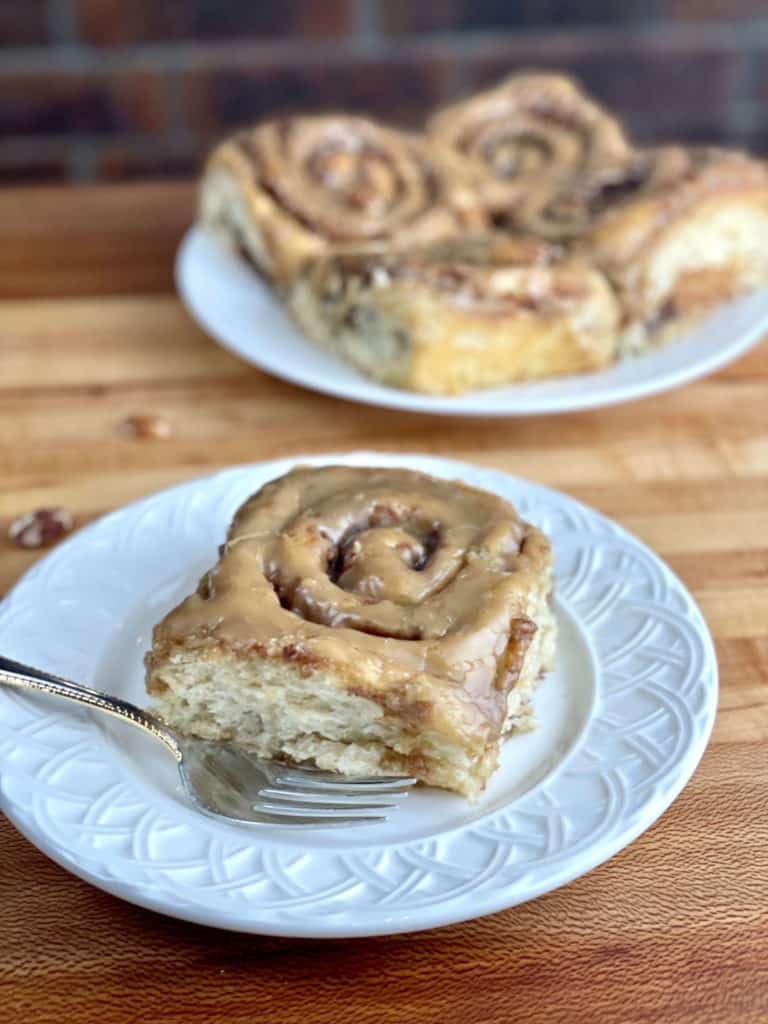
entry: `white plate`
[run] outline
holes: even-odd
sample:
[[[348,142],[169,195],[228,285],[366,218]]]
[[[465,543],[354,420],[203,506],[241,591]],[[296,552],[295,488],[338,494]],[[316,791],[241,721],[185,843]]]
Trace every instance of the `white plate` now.
[[[306,458],[302,462],[404,466],[466,481],[506,497],[552,536],[556,554],[560,640],[556,668],[536,692],[541,728],[506,742],[501,767],[475,807],[451,793],[415,790],[387,824],[337,831],[266,830],[219,822],[192,811],[180,794],[174,764],[161,747],[133,728],[56,702],[0,686],[0,794],[6,814],[35,845],[72,872],[129,901],[185,919],[242,931],[310,937],[359,936],[422,929],[483,915],[530,899],[587,872],[626,845],[657,818],[689,779],[706,745],[716,708],[717,674],[713,646],[700,614],[683,586],[651,552],[619,527],[566,496],[493,471],[437,458],[363,453]],[[293,459],[230,470],[167,490],[121,509],[79,532],[38,563],[0,606],[0,649],[4,654],[143,703],[142,658],[154,622],[195,584],[202,571],[213,563],[231,514],[242,500],[265,481],[288,470]]]
[[[768,289],[723,306],[688,336],[649,354],[625,361],[598,372],[478,391],[459,396],[435,397],[376,384],[335,357],[314,347],[289,319],[265,283],[253,270],[219,246],[197,225],[187,232],[176,258],[176,284],[183,303],[203,329],[230,351],[274,376],[317,391],[363,403],[429,413],[468,416],[517,416],[588,409],[636,399],[675,387],[712,372],[742,354],[768,332]]]

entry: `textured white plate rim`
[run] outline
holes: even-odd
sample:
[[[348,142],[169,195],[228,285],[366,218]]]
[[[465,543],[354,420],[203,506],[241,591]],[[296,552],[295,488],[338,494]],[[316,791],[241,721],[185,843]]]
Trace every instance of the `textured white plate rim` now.
[[[768,289],[749,295],[723,306],[688,335],[663,348],[599,372],[475,392],[458,396],[431,396],[376,384],[329,354],[319,352],[286,318],[257,274],[214,242],[200,225],[192,225],[183,238],[175,259],[175,281],[180,298],[197,323],[214,339],[232,353],[272,375],[296,385],[355,402],[436,415],[470,416],[523,416],[587,410],[635,400],[669,390],[716,371],[754,346],[768,329]],[[267,316],[271,328],[259,331],[256,325]],[[232,315],[235,306],[251,313],[243,318]]]
[[[174,907],[166,900],[158,899],[121,884],[94,877],[84,868],[67,860],[39,831],[25,827],[2,803],[0,793],[0,807],[19,833],[41,852],[68,872],[96,888],[131,904],[191,923],[233,932],[307,940],[363,938],[430,930],[449,926],[491,915],[525,903],[562,887],[594,870],[623,850],[656,822],[683,790],[701,759],[712,729],[710,724],[700,751],[691,757],[690,765],[686,766],[678,784],[650,811],[647,819],[640,819],[634,828],[629,829],[613,842],[599,847],[599,855],[574,859],[571,869],[558,875],[554,882],[528,887],[517,896],[500,893],[496,901],[489,901],[480,908],[440,915],[426,915],[418,909],[410,920],[401,912],[391,919],[383,915],[375,921],[361,917],[360,923],[335,931],[330,929],[314,930],[310,927],[284,926],[274,923],[265,925],[249,916],[224,915],[220,912],[201,907],[192,911],[182,906]]]
[[[397,915],[395,927],[385,915],[374,923],[363,918],[357,926],[345,925],[339,932],[328,929],[317,930],[307,927],[264,925],[250,917],[224,916],[219,912],[200,907],[192,911],[182,907],[172,907],[166,900],[156,899],[119,883],[96,878],[85,869],[70,861],[37,830],[28,828],[3,806],[0,792],[0,807],[19,833],[50,859],[71,874],[91,885],[128,903],[188,922],[228,931],[269,936],[317,940],[373,937],[436,929],[462,923],[515,907],[561,887],[583,876],[609,860],[628,846],[655,823],[681,793],[693,774],[706,748],[714,723],[714,712],[711,721],[702,738],[701,749],[691,750],[677,783],[658,803],[649,808],[647,818],[640,819],[613,842],[596,847],[592,857],[585,856],[573,860],[571,869],[560,874],[554,882],[528,887],[516,897],[500,892],[496,901],[489,901],[480,908],[428,917],[421,911],[415,912],[414,919],[409,920],[401,913]]]
[[[588,846],[540,883],[501,887],[495,894],[460,910],[449,901],[414,910],[360,919],[335,928],[331,915],[321,919],[322,927],[290,922],[266,921],[252,914],[222,913],[221,908],[175,905],[120,881],[98,877],[66,855],[39,828],[26,826],[0,788],[0,805],[14,825],[30,842],[71,873],[126,901],[185,920],[231,930],[306,938],[336,938],[398,933],[442,926],[500,911],[526,901],[569,882],[609,859],[655,822],[685,786],[704,752],[713,726],[717,704],[717,667],[714,646],[696,604],[675,574],[624,529],[570,497],[540,485],[531,484],[501,472],[437,457],[376,452],[358,452],[344,455],[337,453],[284,459],[226,469],[211,476],[187,482],[123,506],[75,534],[55,550],[74,550],[105,522],[138,510],[160,496],[171,498],[192,487],[228,480],[234,475],[256,471],[278,475],[294,464],[350,461],[354,464],[405,465],[458,477],[478,470],[567,503],[588,517],[610,526],[616,536],[625,538],[662,567],[666,576],[686,598],[697,619],[704,660],[702,670],[708,672],[707,695],[702,727],[677,763],[675,781],[650,801],[616,835]],[[9,598],[35,576],[40,562],[15,587]],[[560,765],[545,782],[556,783]],[[391,849],[412,845],[407,841]],[[0,687],[0,705],[4,694]]]

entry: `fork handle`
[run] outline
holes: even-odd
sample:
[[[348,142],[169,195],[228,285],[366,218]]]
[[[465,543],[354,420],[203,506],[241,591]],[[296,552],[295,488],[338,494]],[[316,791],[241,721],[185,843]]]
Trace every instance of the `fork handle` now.
[[[59,677],[30,666],[19,663],[0,655],[0,684],[38,691],[105,712],[142,729],[163,743],[179,762],[182,758],[182,752],[174,733],[147,711],[127,701]]]

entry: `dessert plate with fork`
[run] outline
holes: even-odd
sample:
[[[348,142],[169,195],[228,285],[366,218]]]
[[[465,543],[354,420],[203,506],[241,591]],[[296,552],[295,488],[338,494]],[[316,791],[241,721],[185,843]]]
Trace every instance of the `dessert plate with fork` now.
[[[19,830],[54,861],[94,885],[133,903],[182,919],[245,932],[304,937],[351,937],[412,931],[453,923],[514,906],[587,873],[632,841],[666,809],[691,776],[706,746],[717,703],[717,668],[712,641],[699,611],[685,587],[655,555],[622,528],[565,495],[493,470],[428,456],[358,453],[282,460],[231,469],[163,491],[117,510],[75,534],[36,564],[0,606],[0,653],[5,657],[135,705],[145,706],[143,662],[154,624],[188,592],[212,563],[233,511],[262,484],[288,471],[294,463],[403,467],[465,482],[503,497],[550,536],[555,551],[559,643],[556,665],[533,697],[540,727],[505,741],[500,767],[476,804],[452,794],[399,781],[367,801],[394,805],[341,828],[314,827],[317,822],[245,821],[214,814],[192,802],[167,747],[144,730],[51,696],[0,684],[0,806]],[[330,780],[318,778],[321,806],[338,805],[340,794],[321,789]],[[301,790],[312,789],[306,777],[292,778]]]

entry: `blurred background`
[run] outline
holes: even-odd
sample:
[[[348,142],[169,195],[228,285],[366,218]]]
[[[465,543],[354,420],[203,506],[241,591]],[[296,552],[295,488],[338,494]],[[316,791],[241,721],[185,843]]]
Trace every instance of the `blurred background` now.
[[[623,115],[637,140],[678,139],[744,146],[763,153],[768,147],[768,134],[762,112],[768,97],[768,0],[382,0],[0,0],[0,179],[6,182],[85,181],[192,175],[211,142],[237,125],[274,113],[339,108],[361,111],[415,127],[431,107],[482,87],[515,68],[562,68],[580,77],[589,89]]]

